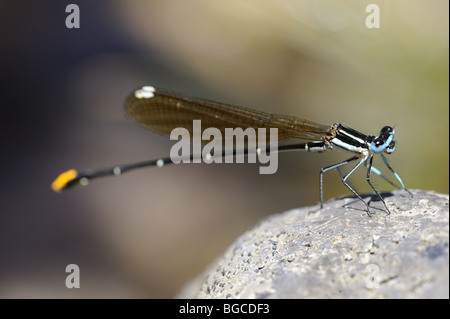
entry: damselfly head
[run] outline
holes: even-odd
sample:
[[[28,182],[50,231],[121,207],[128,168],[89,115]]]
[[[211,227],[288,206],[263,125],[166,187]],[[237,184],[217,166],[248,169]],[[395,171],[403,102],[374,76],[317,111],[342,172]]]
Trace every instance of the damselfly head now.
[[[393,140],[395,133],[394,128],[389,126],[386,126],[381,129],[380,134],[379,136],[372,141],[370,146],[372,151],[377,154],[384,152],[388,154],[392,153],[395,149],[395,143]]]

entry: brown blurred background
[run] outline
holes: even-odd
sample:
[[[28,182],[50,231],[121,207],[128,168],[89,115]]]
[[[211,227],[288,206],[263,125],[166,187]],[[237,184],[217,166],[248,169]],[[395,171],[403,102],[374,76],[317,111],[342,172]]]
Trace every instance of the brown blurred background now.
[[[140,170],[117,178],[105,178],[60,194],[53,193],[48,185],[60,172],[70,168],[95,168],[167,156],[172,144],[169,139],[146,131],[124,118],[123,101],[132,90],[143,85],[154,85],[190,95],[246,106],[268,112],[294,115],[325,124],[344,123],[367,134],[377,134],[383,125],[396,125],[397,151],[388,158],[409,188],[431,189],[449,193],[448,1],[392,1],[273,0],[243,1],[171,0],[149,1],[74,1],[81,9],[81,29],[67,29],[65,25],[67,1],[4,1],[0,3],[0,44],[1,148],[0,297],[58,298],[173,297],[184,283],[198,274],[238,236],[263,217],[297,207],[318,204],[318,176],[320,168],[347,158],[348,154],[333,152],[324,154],[294,153],[279,154],[279,171],[273,175],[258,175],[258,165],[226,164],[192,164]],[[325,199],[349,194],[336,172],[325,176]],[[81,268],[81,289],[65,288],[65,267],[73,262]],[[381,9],[381,29],[366,29],[366,6],[375,2]],[[369,191],[362,170],[351,179],[361,193]],[[375,178],[377,188],[387,191],[393,187]]]

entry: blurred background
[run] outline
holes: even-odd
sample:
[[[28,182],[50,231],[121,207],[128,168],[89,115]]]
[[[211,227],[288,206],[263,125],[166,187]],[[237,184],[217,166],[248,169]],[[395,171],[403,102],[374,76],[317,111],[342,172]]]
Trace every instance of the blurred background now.
[[[128,1],[46,1],[0,0],[0,47],[1,147],[0,298],[98,298],[133,297],[172,298],[185,283],[197,275],[243,232],[266,216],[294,208],[318,203],[319,169],[345,159],[350,155],[337,152],[318,154],[295,152],[280,154],[278,172],[273,175],[258,175],[258,164],[185,164],[139,170],[119,177],[96,180],[89,185],[58,194],[52,192],[49,185],[59,173],[70,168],[96,168],[168,156],[172,143],[168,138],[146,131],[124,117],[123,104],[128,94],[141,85],[159,86],[174,91],[274,113],[294,115],[324,124],[343,123],[367,134],[376,135],[384,125],[395,125],[397,149],[388,159],[410,189],[424,189],[447,193],[449,188],[448,1],[355,0],[225,1],[190,0]],[[351,194],[341,183],[337,172],[325,176],[325,199]],[[78,264],[81,272],[81,289],[66,289],[67,264]],[[76,2],[81,12],[79,29],[66,29],[66,5]],[[367,29],[365,7],[374,2],[380,7],[380,29]],[[350,180],[361,193],[369,192],[362,170]],[[394,188],[380,179],[374,179],[376,187],[387,192]]]

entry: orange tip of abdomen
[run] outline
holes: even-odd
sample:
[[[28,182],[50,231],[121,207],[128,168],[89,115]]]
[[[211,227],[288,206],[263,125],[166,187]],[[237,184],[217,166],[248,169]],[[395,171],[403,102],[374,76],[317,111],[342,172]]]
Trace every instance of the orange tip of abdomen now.
[[[78,173],[75,169],[71,169],[67,171],[62,173],[52,182],[51,187],[53,191],[58,192],[59,192],[66,187],[68,183],[77,177]]]

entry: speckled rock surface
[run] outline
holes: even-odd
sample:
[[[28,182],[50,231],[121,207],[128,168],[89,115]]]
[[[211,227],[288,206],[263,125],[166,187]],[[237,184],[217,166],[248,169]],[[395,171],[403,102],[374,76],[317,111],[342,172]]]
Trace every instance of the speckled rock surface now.
[[[403,190],[384,195],[392,215],[388,215],[380,211],[372,217],[368,217],[361,204],[353,198],[344,198],[326,203],[322,211],[316,206],[296,209],[267,218],[242,235],[201,275],[185,286],[177,297],[182,298],[449,298],[449,196],[426,191],[413,190],[413,199]],[[372,206],[381,207],[379,201]]]

